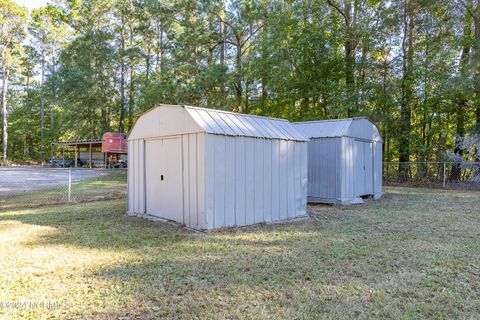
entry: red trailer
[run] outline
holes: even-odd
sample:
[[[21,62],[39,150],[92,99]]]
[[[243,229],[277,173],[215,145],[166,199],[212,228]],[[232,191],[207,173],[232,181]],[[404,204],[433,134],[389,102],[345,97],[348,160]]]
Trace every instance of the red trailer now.
[[[127,138],[126,134],[119,132],[105,132],[102,138],[102,152],[107,153],[127,154]]]
[[[126,167],[126,156],[124,156],[128,153],[127,146],[127,138],[126,134],[119,132],[105,132],[102,138],[102,151],[105,155],[105,162],[107,167]]]

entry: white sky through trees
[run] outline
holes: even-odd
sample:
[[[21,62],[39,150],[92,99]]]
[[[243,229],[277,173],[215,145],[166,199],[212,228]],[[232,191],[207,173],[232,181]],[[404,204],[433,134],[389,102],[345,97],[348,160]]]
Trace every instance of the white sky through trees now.
[[[31,11],[33,9],[41,7],[47,4],[48,0],[12,0],[15,2],[26,7]]]

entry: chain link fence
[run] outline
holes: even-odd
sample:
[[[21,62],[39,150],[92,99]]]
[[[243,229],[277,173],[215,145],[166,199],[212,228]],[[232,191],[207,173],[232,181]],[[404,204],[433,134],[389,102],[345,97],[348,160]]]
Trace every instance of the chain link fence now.
[[[25,208],[51,204],[68,203],[125,198],[127,193],[127,173],[125,169],[85,169],[30,167],[0,167],[0,211],[17,208]],[[383,179],[384,185],[396,186],[442,188],[480,190],[480,162],[385,162],[383,168]]]
[[[422,187],[459,189],[480,190],[480,162],[384,162],[383,169],[383,179],[384,185]]]
[[[126,197],[127,189],[127,172],[123,169],[108,170],[104,169],[45,168],[46,167],[0,167],[0,210],[24,207],[31,207],[49,204],[64,203],[74,203],[99,200],[122,198]]]

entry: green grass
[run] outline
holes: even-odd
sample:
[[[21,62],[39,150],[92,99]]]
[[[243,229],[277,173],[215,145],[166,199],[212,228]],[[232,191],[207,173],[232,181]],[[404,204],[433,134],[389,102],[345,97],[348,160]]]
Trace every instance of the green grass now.
[[[111,172],[102,176],[78,182],[74,182],[71,187],[71,202],[80,202],[124,198],[127,191],[126,171],[119,171],[117,172]],[[27,193],[0,197],[0,211],[12,209],[38,207],[39,206],[63,203],[68,202],[68,185],[66,181],[64,185],[41,190],[30,190]]]
[[[219,231],[206,234],[194,234],[174,226],[125,216],[125,201],[119,200],[0,212],[0,301],[55,301],[60,307],[53,310],[42,308],[2,308],[0,314],[10,319],[85,318],[136,319],[161,318],[381,318],[480,318],[480,192],[395,188],[387,188],[389,194],[380,201],[349,207],[311,205],[312,219],[292,223]]]

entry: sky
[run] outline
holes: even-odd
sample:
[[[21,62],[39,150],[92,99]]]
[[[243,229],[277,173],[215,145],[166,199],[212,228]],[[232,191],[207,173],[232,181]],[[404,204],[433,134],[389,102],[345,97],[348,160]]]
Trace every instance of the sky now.
[[[49,1],[47,0],[13,0],[13,1],[26,7],[30,10],[43,6]]]

